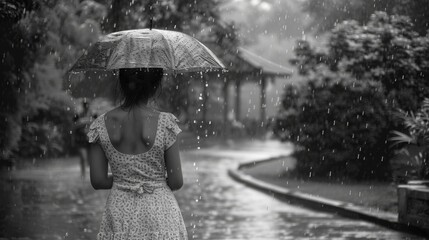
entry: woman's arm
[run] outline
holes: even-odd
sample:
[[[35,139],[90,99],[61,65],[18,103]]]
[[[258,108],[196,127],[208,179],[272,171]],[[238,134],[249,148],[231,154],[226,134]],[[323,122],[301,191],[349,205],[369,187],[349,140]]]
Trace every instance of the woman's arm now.
[[[178,143],[176,142],[170,147],[165,151],[164,156],[166,165],[167,175],[167,184],[170,188],[172,191],[180,189],[183,185],[183,178],[181,165],[179,151]]]
[[[89,150],[89,158],[88,158],[90,166],[90,180],[92,185],[94,189],[98,190],[99,189],[108,189],[112,188],[113,182],[113,176],[110,174],[108,174],[108,161],[101,146],[97,143],[91,143]]]

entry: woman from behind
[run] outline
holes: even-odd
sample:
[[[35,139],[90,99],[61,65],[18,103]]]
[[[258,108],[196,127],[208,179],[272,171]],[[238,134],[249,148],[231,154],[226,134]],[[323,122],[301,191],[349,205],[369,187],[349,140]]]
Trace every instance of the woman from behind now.
[[[187,234],[184,222],[178,205],[172,191],[180,189],[183,184],[183,180],[178,145],[176,141],[177,136],[181,131],[177,124],[178,120],[173,114],[156,110],[148,105],[160,86],[163,74],[162,69],[119,69],[119,79],[122,101],[120,106],[100,116],[91,124],[88,136],[91,144],[89,152],[90,172],[91,183],[94,189],[111,189],[107,200],[98,235],[98,240],[125,239],[187,239]],[[109,165],[112,173],[107,173]]]

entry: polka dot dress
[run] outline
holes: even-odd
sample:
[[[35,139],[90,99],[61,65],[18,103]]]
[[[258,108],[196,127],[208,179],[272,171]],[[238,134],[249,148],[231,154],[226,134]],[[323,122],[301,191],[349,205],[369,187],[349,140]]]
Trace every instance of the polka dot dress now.
[[[184,222],[177,202],[166,182],[166,174],[164,158],[164,152],[176,141],[176,137],[181,131],[177,124],[178,120],[173,114],[161,112],[158,119],[155,142],[149,150],[140,154],[127,154],[119,152],[112,144],[106,129],[104,114],[100,115],[91,125],[88,135],[90,142],[98,142],[104,151],[109,163],[113,176],[113,186],[108,197],[97,237],[98,240],[150,240],[154,239],[173,240],[179,240],[188,239]]]

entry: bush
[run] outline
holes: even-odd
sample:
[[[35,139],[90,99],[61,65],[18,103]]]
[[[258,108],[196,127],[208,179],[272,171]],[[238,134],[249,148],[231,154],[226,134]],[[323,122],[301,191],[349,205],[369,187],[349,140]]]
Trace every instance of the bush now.
[[[396,145],[400,145],[404,146],[409,147],[408,145],[420,147],[419,154],[415,154],[416,166],[418,170],[418,177],[421,179],[429,179],[429,98],[426,98],[423,102],[419,110],[415,113],[411,112],[407,112],[403,110],[399,109],[395,115],[401,122],[406,129],[405,133],[397,131],[392,131],[394,136],[389,139],[391,141]]]
[[[391,15],[381,12],[375,12],[366,24],[362,25],[355,21],[345,21],[337,25],[328,35],[329,40],[322,51],[311,47],[309,42],[300,40],[295,49],[295,58],[290,62],[297,67],[298,73],[308,81],[304,86],[287,89],[283,102],[283,107],[278,116],[275,132],[281,139],[291,141],[302,147],[296,154],[299,160],[297,172],[302,176],[309,176],[362,179],[375,178],[388,178],[391,174],[389,164],[394,149],[390,148],[387,142],[389,131],[398,128],[390,113],[398,107],[408,111],[416,111],[420,103],[429,93],[427,77],[429,73],[429,35],[421,36],[413,30],[413,24],[408,17]]]
[[[274,133],[284,141],[288,140],[296,144],[299,150],[295,151],[298,160],[296,171],[301,176],[342,179],[384,179],[390,176],[388,161],[388,148],[385,140],[389,130],[388,113],[381,84],[373,81],[356,81],[347,76],[341,76],[332,73],[310,79],[307,83],[300,86],[290,86],[286,90],[281,109],[274,127]]]
[[[30,97],[31,101],[24,107],[28,109],[24,117],[22,127],[22,134],[16,154],[22,157],[55,157],[69,152],[71,144],[70,131],[72,128],[74,112],[71,97],[64,93],[59,93],[55,94],[47,95],[46,94]]]
[[[21,135],[21,130],[20,122],[18,118],[19,114],[14,115],[10,114],[0,113],[0,129],[2,129],[0,135],[0,150],[1,148],[0,157],[0,161],[9,158],[11,154],[18,146],[18,142]]]

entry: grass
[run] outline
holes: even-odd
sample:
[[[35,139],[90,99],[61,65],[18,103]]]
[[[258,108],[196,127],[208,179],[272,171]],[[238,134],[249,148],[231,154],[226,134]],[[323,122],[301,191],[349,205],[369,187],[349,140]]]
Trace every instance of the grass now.
[[[396,185],[388,182],[347,182],[325,181],[301,180],[291,178],[284,174],[287,171],[292,168],[295,161],[293,158],[289,159],[287,158],[265,163],[262,163],[251,168],[243,169],[244,173],[248,174],[260,180],[292,190],[294,190],[313,195],[343,202],[351,203],[373,209],[377,209],[381,211],[385,211],[397,214],[397,194]]]

